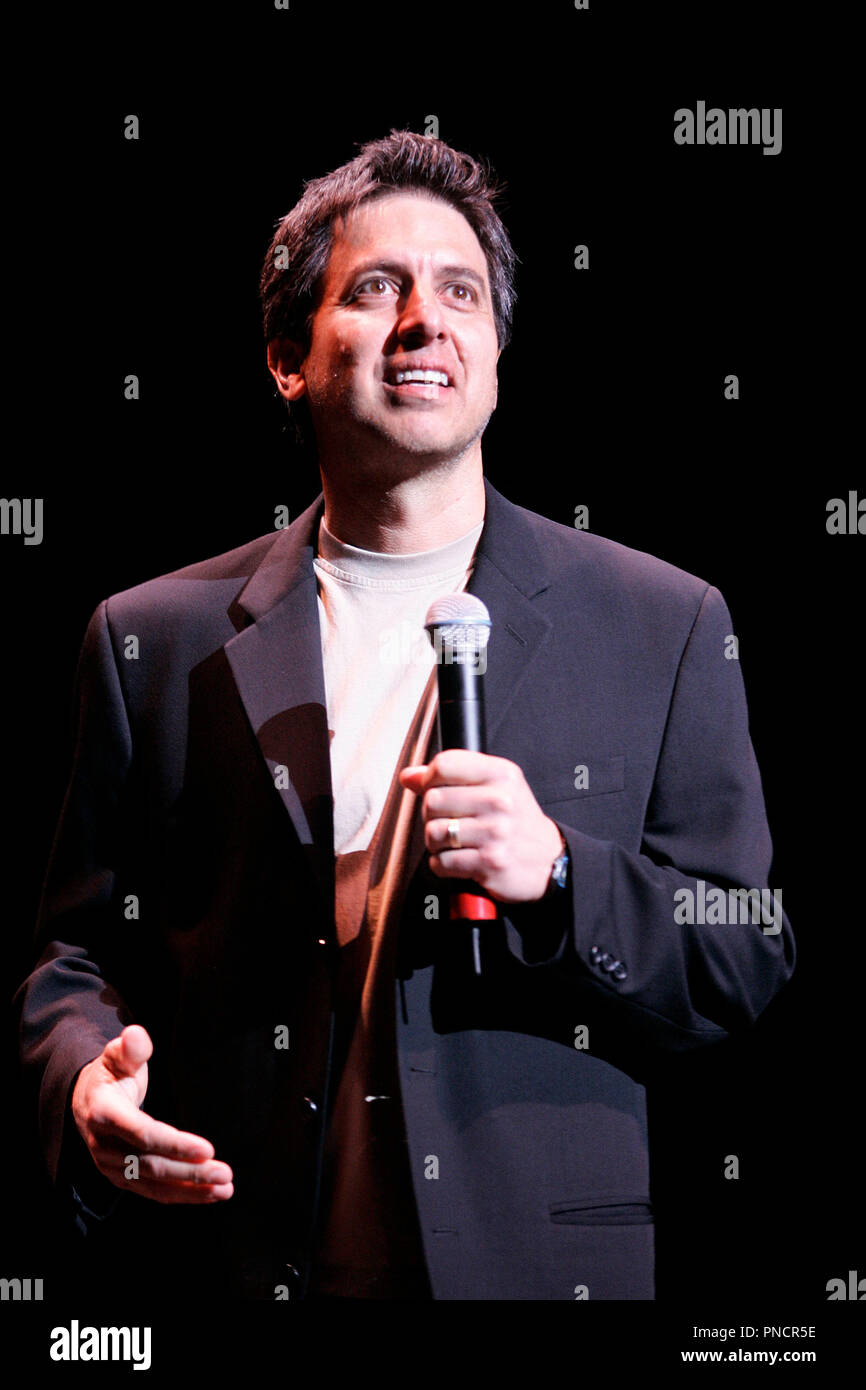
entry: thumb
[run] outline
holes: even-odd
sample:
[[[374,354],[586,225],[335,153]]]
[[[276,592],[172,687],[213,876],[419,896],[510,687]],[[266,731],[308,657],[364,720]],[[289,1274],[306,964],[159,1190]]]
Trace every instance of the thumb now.
[[[402,785],[412,791],[418,791],[424,775],[427,771],[427,765],[417,765],[404,768],[400,772],[399,776]]]
[[[106,1059],[114,1072],[119,1076],[134,1076],[153,1054],[153,1044],[146,1030],[141,1025],[129,1025],[124,1029],[119,1038],[112,1041],[106,1048]]]

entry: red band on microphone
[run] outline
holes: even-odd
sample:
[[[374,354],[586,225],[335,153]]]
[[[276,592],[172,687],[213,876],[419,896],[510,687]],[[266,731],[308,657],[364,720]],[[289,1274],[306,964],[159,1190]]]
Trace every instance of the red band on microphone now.
[[[450,920],[460,920],[479,921],[496,919],[498,914],[497,904],[490,899],[479,895],[467,893],[456,893],[450,897]]]

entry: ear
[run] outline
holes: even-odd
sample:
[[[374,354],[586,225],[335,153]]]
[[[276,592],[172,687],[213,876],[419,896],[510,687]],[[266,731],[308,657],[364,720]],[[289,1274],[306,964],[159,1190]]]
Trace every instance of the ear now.
[[[294,340],[287,337],[278,337],[269,342],[267,348],[267,363],[280,393],[288,402],[300,399],[306,393],[306,385],[302,370],[304,355],[301,345]]]

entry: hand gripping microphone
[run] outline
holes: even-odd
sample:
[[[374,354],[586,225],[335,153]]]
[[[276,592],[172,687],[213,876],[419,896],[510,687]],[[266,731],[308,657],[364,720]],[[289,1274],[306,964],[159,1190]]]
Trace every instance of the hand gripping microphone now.
[[[484,694],[484,677],[491,620],[485,604],[473,594],[461,593],[444,596],[434,601],[427,614],[425,626],[434,648],[437,666],[439,736],[441,749],[463,749],[485,753],[486,749]],[[497,904],[480,890],[476,892],[451,892],[449,919],[473,922],[473,951],[475,974],[481,975],[479,922],[497,918]]]

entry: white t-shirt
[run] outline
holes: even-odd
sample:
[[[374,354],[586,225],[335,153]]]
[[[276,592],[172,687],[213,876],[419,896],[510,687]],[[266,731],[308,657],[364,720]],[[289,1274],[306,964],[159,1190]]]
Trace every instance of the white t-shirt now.
[[[370,845],[397,769],[396,764],[435,661],[433,648],[423,624],[433,599],[463,590],[470,578],[483,521],[455,541],[424,552],[397,554],[369,551],[343,543],[330,534],[322,520],[319,531],[316,569],[334,801],[334,851],[337,856],[365,849]]]

